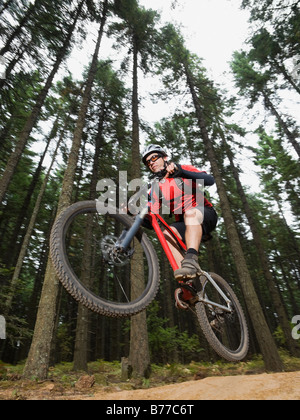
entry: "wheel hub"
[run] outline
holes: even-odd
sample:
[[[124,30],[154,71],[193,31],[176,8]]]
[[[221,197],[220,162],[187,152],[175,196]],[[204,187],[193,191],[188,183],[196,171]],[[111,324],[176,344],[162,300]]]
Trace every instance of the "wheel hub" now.
[[[134,252],[134,248],[128,248],[127,250],[123,250],[119,245],[119,238],[109,235],[103,238],[100,244],[102,253],[104,258],[107,263],[112,265],[119,266],[123,266],[128,265],[130,261]]]

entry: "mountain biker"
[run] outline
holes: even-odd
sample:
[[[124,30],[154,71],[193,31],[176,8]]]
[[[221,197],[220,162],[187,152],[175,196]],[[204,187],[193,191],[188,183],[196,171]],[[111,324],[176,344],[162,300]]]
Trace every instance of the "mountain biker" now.
[[[160,197],[169,200],[171,212],[175,215],[177,221],[170,226],[178,237],[184,241],[187,247],[187,253],[182,261],[182,254],[174,238],[168,231],[164,231],[164,235],[174,256],[179,269],[174,272],[174,275],[177,280],[187,281],[196,277],[201,271],[198,261],[199,249],[202,239],[210,237],[210,233],[216,228],[218,218],[217,214],[210,202],[204,196],[204,206],[197,203],[197,197],[195,188],[196,180],[204,180],[204,186],[212,186],[215,182],[214,177],[189,165],[180,165],[176,163],[168,161],[168,157],[166,151],[159,145],[151,144],[144,150],[142,158],[143,162],[150,170],[154,174],[164,178],[159,182],[159,194],[155,196],[154,211],[158,209]],[[185,188],[181,188],[183,183],[192,183],[194,188],[185,193]],[[178,206],[181,206],[181,215],[178,214]]]

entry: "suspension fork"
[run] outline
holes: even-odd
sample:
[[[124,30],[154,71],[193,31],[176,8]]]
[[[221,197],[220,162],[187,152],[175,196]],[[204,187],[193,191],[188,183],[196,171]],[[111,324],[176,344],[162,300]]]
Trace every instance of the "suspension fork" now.
[[[148,212],[148,207],[144,209],[143,209],[140,214],[137,215],[133,224],[130,229],[126,232],[125,236],[122,241],[119,247],[122,250],[126,251],[126,250],[137,233],[141,226],[145,217]]]

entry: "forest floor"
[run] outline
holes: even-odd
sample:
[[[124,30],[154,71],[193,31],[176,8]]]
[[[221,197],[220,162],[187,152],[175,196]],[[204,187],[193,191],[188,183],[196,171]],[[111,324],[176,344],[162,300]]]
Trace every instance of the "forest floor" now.
[[[261,359],[233,364],[222,362],[212,364],[192,362],[186,366],[177,364],[162,366],[153,365],[151,378],[142,380],[133,379],[121,382],[121,363],[109,363],[102,361],[89,363],[89,373],[72,371],[72,364],[66,363],[58,365],[50,369],[49,376],[46,381],[28,380],[23,379],[21,375],[24,365],[13,366],[0,363],[0,400],[120,400],[186,400],[190,401],[195,400],[300,400],[300,359],[292,358],[284,355],[285,373],[266,373]]]

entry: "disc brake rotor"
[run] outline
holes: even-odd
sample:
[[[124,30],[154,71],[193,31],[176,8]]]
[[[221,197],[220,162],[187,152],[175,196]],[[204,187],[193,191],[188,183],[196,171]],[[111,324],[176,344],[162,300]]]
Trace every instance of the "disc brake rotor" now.
[[[103,238],[100,243],[101,250],[104,258],[109,264],[117,266],[125,266],[129,263],[134,252],[134,249],[130,248],[125,251],[121,250],[118,246],[119,238],[109,235]]]

